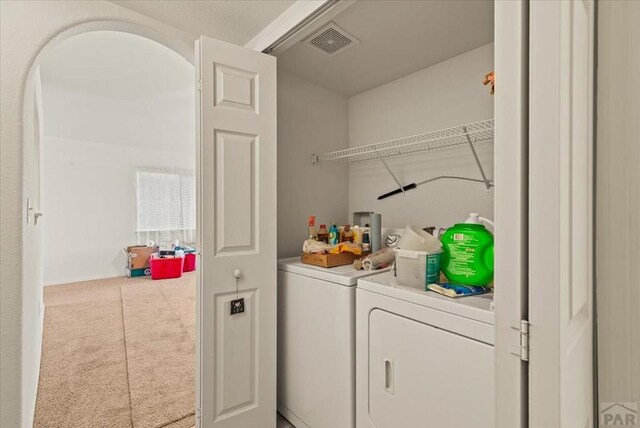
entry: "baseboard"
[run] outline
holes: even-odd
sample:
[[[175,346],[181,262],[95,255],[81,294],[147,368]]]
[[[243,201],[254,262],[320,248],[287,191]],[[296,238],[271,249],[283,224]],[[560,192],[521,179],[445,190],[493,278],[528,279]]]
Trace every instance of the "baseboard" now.
[[[48,286],[61,285],[80,282],[98,280],[125,277],[124,270],[122,274],[114,274],[104,275],[98,276],[86,277],[79,279],[74,279],[66,280],[61,282],[49,283],[45,283],[44,286],[46,287]]]

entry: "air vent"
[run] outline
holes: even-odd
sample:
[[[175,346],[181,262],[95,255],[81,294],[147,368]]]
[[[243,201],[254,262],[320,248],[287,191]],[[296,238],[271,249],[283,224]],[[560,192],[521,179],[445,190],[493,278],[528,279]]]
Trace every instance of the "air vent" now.
[[[306,43],[318,49],[328,55],[332,55],[343,51],[359,42],[359,40],[341,28],[336,23],[331,22],[307,39]]]

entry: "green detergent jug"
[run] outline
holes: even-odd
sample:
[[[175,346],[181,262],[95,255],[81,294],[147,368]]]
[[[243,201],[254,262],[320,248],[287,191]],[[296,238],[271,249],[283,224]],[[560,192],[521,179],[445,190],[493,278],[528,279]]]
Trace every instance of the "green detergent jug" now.
[[[481,217],[476,213],[472,213],[467,222],[456,224],[445,232],[442,237],[443,251],[441,262],[442,269],[445,275],[450,282],[463,285],[486,286],[493,282],[494,266],[494,241],[493,234],[480,222],[483,220],[491,224],[491,222]]]

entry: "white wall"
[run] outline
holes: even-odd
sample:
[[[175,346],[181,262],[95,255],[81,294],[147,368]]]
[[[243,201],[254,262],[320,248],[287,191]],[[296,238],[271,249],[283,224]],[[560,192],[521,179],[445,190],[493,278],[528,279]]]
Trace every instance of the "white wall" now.
[[[640,306],[640,154],[638,139],[640,132],[640,46],[640,2],[598,2],[598,36],[596,174],[596,266],[598,373],[599,402],[631,402],[640,406]]]
[[[425,185],[405,194],[377,202],[377,196],[395,188],[393,180],[377,160],[358,163],[323,162],[312,167],[310,159],[312,155],[419,133],[432,130],[493,118],[493,98],[481,83],[485,74],[493,69],[493,44],[489,44],[348,99],[330,90],[320,87],[294,75],[278,70],[278,257],[296,256],[306,235],[307,215],[316,215],[321,223],[350,223],[353,211],[373,211],[382,213],[384,227],[402,227],[407,224],[448,226],[457,221],[463,221],[472,210],[493,217],[493,194],[487,194],[482,184],[454,181],[441,181]],[[449,174],[481,178],[468,147],[460,147],[414,156],[409,156],[388,160],[389,164],[403,182],[420,181],[436,175]],[[476,147],[488,175],[493,178],[493,144],[481,143]]]
[[[140,244],[136,239],[135,168],[195,171],[195,87],[193,66],[171,50],[153,41],[134,35],[116,32],[96,32],[76,36],[61,43],[49,53],[42,64],[44,124],[43,163],[43,212],[44,284],[48,285],[124,275],[125,256],[121,249],[127,245]]]
[[[29,71],[40,50],[56,35],[76,25],[98,20],[112,20],[140,25],[140,31],[157,36],[181,51],[188,58],[196,36],[175,29],[106,1],[4,1],[0,2],[0,93],[0,122],[0,194],[2,198],[0,217],[0,233],[3,242],[11,246],[12,252],[0,252],[0,378],[0,427],[30,427],[31,400],[24,399],[21,392],[34,394],[36,385],[28,385],[21,379],[37,378],[31,375],[37,370],[23,350],[23,338],[38,332],[23,332],[24,320],[35,315],[23,311],[23,305],[30,297],[24,290],[34,284],[23,283],[22,272],[29,260],[23,260],[24,207],[23,198],[27,189],[23,189],[23,97]],[[26,254],[31,254],[28,248],[24,248]]]
[[[52,137],[46,137],[43,149],[44,183],[43,190],[45,218],[43,218],[44,284],[48,285],[124,275],[125,258],[122,247],[136,243],[135,168],[194,170],[195,156],[193,143],[184,151],[164,151]]]
[[[349,146],[358,146],[493,118],[493,98],[482,82],[484,75],[493,69],[493,44],[489,44],[350,98],[349,99]],[[476,211],[487,217],[493,217],[493,195],[486,192],[483,184],[449,180],[443,180],[423,185],[402,195],[394,196],[378,202],[378,196],[398,187],[379,161],[367,161],[349,164],[349,197],[348,212],[371,211],[382,213],[384,227],[402,227],[407,224],[445,226],[467,219],[469,212]],[[388,164],[403,184],[420,181],[439,175],[458,175],[481,179],[469,148],[465,146],[387,160]],[[493,143],[478,143],[478,153],[489,178],[493,178]]]
[[[299,254],[307,234],[307,219],[309,215],[317,215],[317,222],[329,224],[332,220],[341,225],[347,221],[348,188],[347,183],[348,177],[346,164],[329,162],[312,165],[311,160],[312,154],[342,149],[347,147],[347,126],[348,109],[347,98],[278,69],[278,257],[294,256]]]

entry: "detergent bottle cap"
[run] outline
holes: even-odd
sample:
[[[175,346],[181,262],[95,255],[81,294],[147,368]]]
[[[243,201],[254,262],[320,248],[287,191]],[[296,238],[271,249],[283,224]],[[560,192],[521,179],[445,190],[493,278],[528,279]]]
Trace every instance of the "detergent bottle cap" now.
[[[480,224],[481,224],[480,215],[479,213],[471,212],[469,216],[465,222],[465,223]]]
[[[487,224],[491,226],[493,228],[495,227],[493,221],[483,217],[481,217],[479,213],[472,212],[469,217],[465,222],[465,223],[472,224]]]

